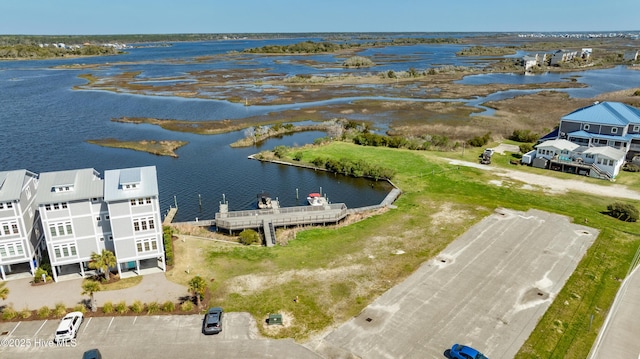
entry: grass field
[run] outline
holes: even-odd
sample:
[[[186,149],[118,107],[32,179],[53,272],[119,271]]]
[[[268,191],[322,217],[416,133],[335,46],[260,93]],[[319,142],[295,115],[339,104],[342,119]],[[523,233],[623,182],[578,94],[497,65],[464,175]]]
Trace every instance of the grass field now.
[[[364,147],[336,142],[323,146],[308,146],[294,151],[302,154],[302,162],[308,162],[317,156],[358,159],[393,169],[398,174],[392,181],[404,191],[393,209],[350,225],[297,231],[288,245],[270,248],[237,246],[202,240],[177,241],[175,262],[180,263],[185,252],[191,251],[198,259],[189,262],[192,267],[215,279],[211,284],[211,304],[222,305],[227,311],[250,311],[260,324],[271,313],[284,313],[288,324],[278,329],[260,327],[261,333],[274,337],[291,337],[297,340],[305,340],[343,322],[358,313],[376,297],[408,276],[422,263],[435,255],[470,227],[499,207],[523,210],[534,208],[564,215],[599,229],[601,234],[519,353],[518,358],[582,358],[586,356],[619,286],[640,243],[640,231],[635,223],[624,223],[601,213],[615,200],[570,192],[566,194],[552,195],[534,187],[530,189],[515,181],[503,181],[500,186],[491,183],[494,177],[491,172],[468,167],[449,165],[448,157],[476,162],[480,150],[452,153],[421,152],[373,147]],[[507,167],[509,156],[496,155],[493,165]],[[622,174],[634,188],[637,180],[629,178],[634,174]],[[582,180],[607,185],[605,181],[583,178]],[[544,171],[543,173],[563,177],[570,175]],[[517,167],[526,171],[542,171],[537,169]]]

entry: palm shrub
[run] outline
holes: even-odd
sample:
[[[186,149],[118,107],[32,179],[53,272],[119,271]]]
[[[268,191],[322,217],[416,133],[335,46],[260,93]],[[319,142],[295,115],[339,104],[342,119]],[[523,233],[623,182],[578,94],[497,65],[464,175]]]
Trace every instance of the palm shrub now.
[[[189,291],[195,296],[196,300],[197,306],[200,307],[201,301],[205,294],[207,289],[207,283],[203,278],[199,276],[194,276],[188,283]]]
[[[103,273],[106,281],[109,281],[110,277],[110,273],[109,268],[116,266],[117,260],[113,252],[104,249],[99,253],[93,252],[91,255],[91,260],[88,266],[90,268],[98,270]]]

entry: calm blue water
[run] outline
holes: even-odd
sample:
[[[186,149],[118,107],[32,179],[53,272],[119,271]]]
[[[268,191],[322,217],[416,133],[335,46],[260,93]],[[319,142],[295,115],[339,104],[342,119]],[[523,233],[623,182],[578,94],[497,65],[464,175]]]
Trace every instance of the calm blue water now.
[[[347,103],[361,97],[341,97],[321,102],[271,106],[245,106],[224,101],[121,94],[99,91],[78,91],[71,88],[86,82],[77,75],[94,71],[99,76],[113,75],[129,71],[141,71],[140,81],[150,78],[178,76],[188,72],[236,68],[261,68],[269,73],[283,74],[343,72],[339,65],[343,60],[332,55],[302,56],[297,58],[337,65],[320,69],[293,62],[293,57],[235,54],[232,59],[221,55],[251,47],[299,42],[304,39],[282,39],[278,40],[243,40],[172,44],[172,46],[136,48],[121,56],[39,61],[0,61],[0,130],[6,135],[0,146],[0,170],[24,169],[41,172],[93,167],[102,173],[108,169],[155,165],[158,170],[161,205],[164,213],[176,200],[179,206],[177,220],[213,217],[224,194],[232,210],[255,208],[256,194],[265,191],[278,198],[284,206],[303,205],[307,193],[323,190],[332,202],[345,202],[349,208],[379,203],[391,188],[388,184],[248,160],[247,155],[279,145],[302,145],[325,135],[321,133],[303,133],[267,141],[256,148],[232,149],[229,144],[242,137],[242,132],[208,136],[170,132],[154,126],[113,123],[110,119],[121,117],[150,117],[205,121],[239,118],[327,103]],[[365,50],[361,55],[370,57],[378,64],[365,72],[403,71],[411,67],[423,69],[445,65],[483,66],[487,60],[476,58],[455,58],[462,45],[416,45]],[[563,90],[577,97],[590,97],[599,93],[637,86],[640,72],[618,67],[613,69],[578,72],[574,74],[546,74],[534,76],[490,74],[465,77],[461,82],[469,84],[569,81],[572,76],[589,88]],[[190,143],[177,151],[179,158],[175,159],[122,149],[111,149],[85,143],[90,139],[100,139],[109,137],[125,140],[184,140]],[[99,70],[52,70],[53,66],[74,63],[110,65]],[[520,92],[505,91],[469,101],[469,106],[480,106],[484,101],[515,96]],[[379,98],[396,98],[393,91],[378,86]],[[207,60],[196,62],[192,61],[207,55]]]

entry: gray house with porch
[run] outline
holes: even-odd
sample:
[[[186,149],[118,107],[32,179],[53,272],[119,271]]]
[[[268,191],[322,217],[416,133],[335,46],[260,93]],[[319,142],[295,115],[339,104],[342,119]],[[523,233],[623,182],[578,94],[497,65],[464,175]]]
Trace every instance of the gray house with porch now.
[[[100,253],[104,248],[113,251],[113,242],[107,206],[103,199],[103,181],[95,169],[81,169],[64,171],[50,172],[40,174],[40,183],[37,195],[37,199],[54,279],[56,282],[60,275],[78,274],[84,278],[93,252]]]
[[[139,274],[142,270],[150,268],[159,268],[165,271],[162,223],[160,214],[156,168],[152,166],[105,171],[104,198],[110,217],[115,254],[118,262],[117,269],[120,274],[124,271],[134,271]]]
[[[2,280],[7,280],[7,275],[16,274],[25,274],[32,276],[41,258],[43,238],[36,201],[36,191],[38,187],[38,179],[37,174],[24,170],[0,171],[0,276]]]

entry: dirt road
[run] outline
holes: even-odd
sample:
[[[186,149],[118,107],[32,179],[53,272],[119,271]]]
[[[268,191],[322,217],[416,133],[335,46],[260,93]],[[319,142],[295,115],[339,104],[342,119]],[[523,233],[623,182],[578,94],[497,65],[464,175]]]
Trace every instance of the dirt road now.
[[[564,193],[570,191],[574,191],[587,193],[599,196],[618,198],[624,198],[636,200],[640,200],[640,193],[629,189],[625,186],[621,185],[601,185],[570,179],[562,179],[520,171],[503,169],[466,161],[451,160],[449,163],[455,165],[459,165],[477,168],[484,170],[490,170],[497,176],[502,178],[520,181],[524,183],[532,188],[539,187],[550,193]],[[495,185],[501,185],[501,181],[496,181]]]

